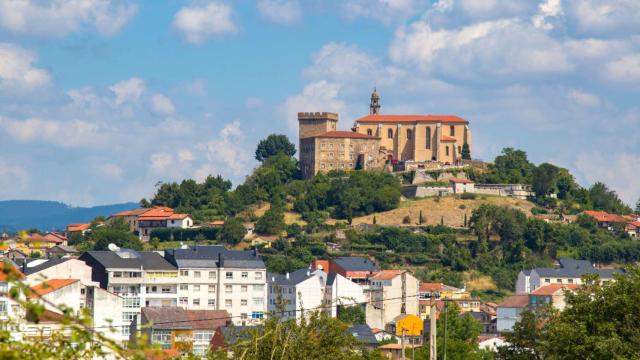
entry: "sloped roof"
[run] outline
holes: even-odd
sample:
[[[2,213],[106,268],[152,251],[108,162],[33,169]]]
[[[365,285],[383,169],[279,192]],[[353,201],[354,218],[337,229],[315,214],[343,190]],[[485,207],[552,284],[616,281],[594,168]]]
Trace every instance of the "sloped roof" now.
[[[371,136],[364,134],[351,131],[331,131],[327,132],[312,136],[312,137],[321,138],[356,138],[375,139],[379,139],[379,137]]]
[[[582,213],[593,218],[597,221],[601,222],[624,223],[628,221],[628,219],[621,215],[613,214],[608,213],[604,211],[599,211],[587,210]]]
[[[255,250],[228,250],[222,245],[201,245],[197,246],[190,246],[185,249],[169,249],[165,250],[165,258],[175,266],[187,268],[215,268],[219,267],[232,268],[240,268],[261,269],[265,268],[264,263]],[[217,264],[220,259],[223,264]]]
[[[376,273],[371,276],[370,279],[375,280],[391,280],[402,273],[404,271],[402,270],[383,270],[381,271]]]
[[[326,277],[326,273],[322,271],[318,270],[314,270],[303,268],[290,273],[288,279],[286,274],[269,273],[267,278],[268,282],[278,285],[283,286],[289,286],[298,284],[306,280],[315,276]]]
[[[540,287],[532,292],[532,294],[537,295],[549,296],[554,295],[558,291],[563,289],[572,290],[578,289],[581,286],[577,284],[561,284],[555,283],[553,284],[545,285]]]
[[[364,344],[374,345],[378,344],[378,341],[374,334],[372,330],[368,325],[364,324],[356,324],[347,329],[347,332],[356,337],[359,343]]]
[[[186,310],[180,307],[143,307],[141,310],[143,316],[148,322],[154,324],[150,326],[155,329],[172,329],[195,330],[214,330],[229,323],[232,319],[226,310]]]
[[[339,257],[332,260],[334,262],[346,271],[362,271],[375,272],[379,271],[379,267],[369,259],[364,257]]]
[[[70,285],[79,281],[79,279],[50,279],[31,287],[31,289],[35,295],[39,296],[43,296],[49,293],[53,292]]]
[[[86,223],[74,223],[76,224],[71,224],[67,225],[66,231],[69,232],[78,232],[86,230],[90,228],[90,224]]]
[[[23,268],[25,275],[30,275],[41,271],[49,268],[63,263],[69,260],[69,258],[52,258],[36,265],[30,267],[28,261]]]
[[[560,258],[560,268],[536,268],[531,270],[536,272],[539,276],[543,277],[578,278],[586,274],[598,274],[600,278],[609,279],[613,278],[613,274],[622,272],[618,269],[600,269],[594,268],[590,262],[586,260],[577,260],[569,258]]]
[[[428,283],[422,282],[424,283],[420,283],[419,291],[422,292],[441,291],[443,290],[443,284],[441,283]]]
[[[498,307],[505,308],[524,308],[528,306],[528,295],[526,294],[516,294],[507,298],[501,302],[498,306]]]
[[[467,124],[468,121],[460,117],[453,115],[366,115],[356,120],[356,122],[409,122],[428,121],[450,123],[458,123]]]
[[[162,270],[177,270],[175,266],[170,263],[157,253],[152,251],[137,251],[126,249],[122,249],[116,252],[110,251],[88,251],[81,256],[81,259],[87,256],[92,257],[106,268],[127,269]]]

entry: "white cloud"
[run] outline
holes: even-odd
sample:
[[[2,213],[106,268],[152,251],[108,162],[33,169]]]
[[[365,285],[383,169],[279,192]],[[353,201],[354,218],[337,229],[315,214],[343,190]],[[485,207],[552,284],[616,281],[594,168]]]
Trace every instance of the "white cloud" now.
[[[57,37],[64,36],[81,29],[84,25],[93,25],[100,34],[109,36],[117,34],[135,15],[137,11],[137,5],[128,2],[104,0],[53,0],[44,2],[33,0],[6,0],[0,2],[0,26],[14,33],[47,37]]]
[[[160,94],[154,94],[151,98],[151,102],[152,110],[157,113],[167,115],[173,114],[175,111],[175,107],[171,99],[164,95]]]
[[[100,175],[112,180],[122,180],[123,170],[119,165],[112,163],[104,163],[102,164],[98,164],[96,169]]]
[[[173,27],[182,34],[187,42],[194,44],[201,44],[207,41],[211,37],[237,32],[237,28],[232,19],[232,10],[230,6],[226,4],[218,2],[212,2],[202,6],[196,5],[183,7],[176,13],[173,23]]]
[[[377,59],[359,50],[354,46],[341,43],[330,42],[326,44],[318,51],[313,54],[313,61],[312,65],[305,69],[304,74],[308,76],[317,78],[328,79],[335,81],[356,80],[368,79],[370,81],[375,81],[376,76],[382,72],[383,67]]]
[[[203,148],[207,158],[207,162],[203,163],[195,172],[194,176],[199,179],[203,179],[214,169],[221,169],[230,170],[233,175],[240,175],[247,174],[249,171],[247,163],[250,157],[246,147],[240,143],[244,138],[244,133],[238,120],[236,120],[225,125],[219,132],[217,138],[206,143],[200,146]]]
[[[262,17],[272,22],[282,24],[291,24],[299,21],[302,17],[302,11],[297,0],[260,0],[257,4],[258,10]]]
[[[348,18],[356,18],[361,17],[373,19],[381,22],[385,24],[389,24],[395,22],[401,22],[406,19],[419,13],[429,7],[428,1],[416,0],[341,0],[343,14]]]
[[[339,84],[329,82],[324,80],[320,80],[309,84],[304,87],[302,93],[288,97],[280,109],[287,122],[289,129],[292,133],[297,133],[298,126],[297,121],[297,112],[321,112],[321,111],[343,113],[346,108],[346,104],[337,97],[341,87]]]
[[[535,27],[546,30],[551,30],[554,26],[548,20],[562,15],[563,13],[561,0],[547,0],[539,5],[539,13],[532,17],[532,22]]]
[[[640,83],[640,53],[627,55],[615,60],[610,61],[606,66],[606,74],[609,79],[614,81]]]
[[[51,75],[45,70],[32,66],[37,59],[35,54],[16,45],[5,43],[0,43],[0,89],[9,90],[32,89],[48,85],[52,83]]]
[[[163,174],[168,172],[174,163],[174,159],[172,154],[161,152],[159,153],[153,153],[150,157],[150,168],[153,173],[158,174]]]
[[[441,29],[435,30],[425,21],[415,22],[408,27],[402,27],[396,31],[395,37],[390,47],[390,56],[395,63],[407,66],[415,66],[430,73],[452,79],[488,82],[503,81],[512,82],[524,79],[570,72],[574,67],[561,43],[544,32],[518,20],[500,20],[478,23],[456,29]]]
[[[192,152],[188,149],[179,149],[177,155],[178,160],[181,162],[185,163],[193,161],[195,158]]]
[[[43,142],[63,147],[79,147],[99,145],[100,139],[99,125],[79,120],[73,120],[64,122],[52,120],[46,120],[38,118],[31,118],[24,120],[13,120],[0,117],[0,128],[4,129],[11,137],[21,142]]]
[[[137,102],[140,98],[142,94],[145,89],[145,84],[143,80],[134,76],[133,78],[119,82],[109,87],[110,90],[114,93],[116,97],[115,101],[115,105],[119,106],[126,102]]]
[[[622,199],[629,205],[634,204],[640,195],[640,183],[638,180],[638,170],[640,167],[640,154],[607,152],[582,152],[577,155],[575,165],[579,175],[590,184],[600,181],[605,183],[611,188],[615,189]]]
[[[627,34],[640,31],[640,2],[636,0],[581,0],[579,1],[567,1],[567,14],[575,24],[576,29],[581,33],[585,34],[604,35],[609,35],[617,33],[623,34]]]
[[[598,107],[601,105],[601,101],[599,97],[593,94],[589,93],[576,89],[572,89],[567,93],[567,97],[578,105],[586,107]]]

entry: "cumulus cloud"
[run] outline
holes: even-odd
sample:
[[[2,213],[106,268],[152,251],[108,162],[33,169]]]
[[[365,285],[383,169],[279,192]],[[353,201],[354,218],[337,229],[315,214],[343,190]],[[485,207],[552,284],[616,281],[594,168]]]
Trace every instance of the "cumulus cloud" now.
[[[563,14],[561,0],[547,0],[539,5],[539,13],[532,17],[532,22],[535,27],[546,30],[550,30],[554,27],[550,20]]]
[[[574,89],[570,89],[566,96],[577,104],[581,106],[588,107],[598,107],[601,105],[601,101],[599,97],[593,94],[589,93],[580,90]]]
[[[34,0],[7,0],[0,2],[0,27],[17,34],[50,37],[56,37],[65,36],[86,26],[93,26],[100,34],[108,36],[117,34],[136,14],[138,6],[127,1],[95,0],[72,1],[64,0],[56,0],[45,2]]]
[[[157,113],[167,115],[173,114],[175,111],[175,106],[170,98],[164,95],[160,94],[154,94],[151,98],[151,102],[152,110]]]
[[[579,1],[567,1],[567,15],[575,25],[575,31],[582,34],[595,35],[602,35],[609,36],[617,33],[622,34],[640,31],[640,2],[633,0],[583,0]]]
[[[609,79],[614,81],[636,83],[640,84],[640,53],[635,54],[630,54],[611,61],[606,66],[606,74]]]
[[[97,145],[100,141],[99,126],[96,124],[79,120],[64,121],[48,120],[37,118],[31,118],[24,120],[14,120],[0,117],[0,127],[15,139],[22,142],[43,142],[63,147],[75,147],[92,146]]]
[[[237,176],[249,173],[248,164],[250,157],[246,147],[242,146],[242,141],[245,137],[239,121],[236,120],[225,125],[219,132],[216,138],[200,146],[204,150],[207,159],[194,173],[194,177],[201,180],[216,170],[220,173],[225,173],[228,168],[232,174]]]
[[[260,0],[257,4],[258,11],[263,18],[272,22],[282,24],[291,24],[299,21],[302,17],[302,11],[300,5],[297,0]]]
[[[37,60],[37,56],[32,52],[10,43],[0,43],[0,89],[9,90],[33,89],[48,85],[52,82],[51,76],[48,71],[32,66]]]
[[[156,153],[151,154],[149,161],[150,161],[150,170],[154,173],[159,174],[168,173],[174,163],[174,158],[172,154],[164,152]]]
[[[229,5],[219,2],[212,2],[205,5],[194,5],[181,8],[176,14],[173,21],[173,27],[184,36],[185,40],[192,44],[201,44],[207,41],[209,38],[237,32],[237,28],[232,19],[232,10]]]
[[[384,68],[376,58],[361,51],[355,46],[342,43],[331,42],[326,44],[318,51],[313,54],[312,59],[312,64],[303,72],[307,76],[332,80],[337,81],[351,80],[356,81],[366,79],[373,80]]]
[[[137,77],[132,78],[119,82],[109,87],[109,89],[116,95],[115,101],[115,105],[119,106],[127,102],[137,102],[140,98],[142,94],[145,89],[145,85],[144,80]]]
[[[346,105],[338,96],[341,86],[335,83],[329,82],[325,80],[321,80],[306,85],[300,94],[291,96],[286,99],[280,110],[286,121],[290,131],[296,134],[298,129],[297,116],[297,112],[320,112],[324,111],[342,113],[346,110]]]

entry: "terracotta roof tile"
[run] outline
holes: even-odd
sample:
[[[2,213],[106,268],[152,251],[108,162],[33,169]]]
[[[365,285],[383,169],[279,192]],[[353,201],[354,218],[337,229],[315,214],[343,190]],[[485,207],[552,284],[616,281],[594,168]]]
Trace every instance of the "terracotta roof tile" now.
[[[446,142],[455,142],[456,140],[456,138],[450,136],[444,135],[441,136],[441,141]]]
[[[71,224],[67,225],[67,232],[77,232],[86,230],[90,228],[90,224],[86,223],[87,224],[81,224],[77,223],[75,224]]]
[[[444,123],[456,123],[467,124],[468,121],[460,117],[453,115],[367,115],[355,120],[358,122],[406,122],[429,121],[437,122],[440,121]]]
[[[511,296],[507,298],[501,303],[497,306],[504,308],[523,308],[527,307],[528,303],[528,295],[526,294],[517,294]]]
[[[577,284],[561,284],[555,283],[557,284],[551,284],[543,286],[533,291],[532,294],[537,295],[549,295],[549,296],[554,294],[559,290],[564,289],[573,290],[577,289],[581,286]]]
[[[400,270],[383,270],[381,271],[376,273],[371,276],[370,279],[379,280],[390,280],[401,274],[404,271]]]
[[[419,289],[420,292],[435,291],[442,291],[443,287],[443,284],[441,283],[421,283]]]
[[[34,294],[38,296],[42,296],[72,284],[79,281],[78,279],[50,279],[43,282],[32,287],[31,288]]]
[[[319,137],[326,138],[356,138],[375,139],[379,139],[379,137],[371,136],[351,131],[331,131],[327,132],[312,136],[317,138]]]

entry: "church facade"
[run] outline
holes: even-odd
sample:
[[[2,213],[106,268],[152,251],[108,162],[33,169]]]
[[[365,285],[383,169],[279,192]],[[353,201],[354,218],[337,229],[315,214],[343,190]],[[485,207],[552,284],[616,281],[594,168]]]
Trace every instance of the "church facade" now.
[[[357,119],[351,131],[337,131],[338,113],[298,113],[300,144],[300,162],[303,174],[307,179],[319,172],[327,172],[331,170],[370,169],[383,168],[385,163],[396,161],[434,162],[445,164],[454,164],[462,160],[463,148],[466,144],[470,152],[472,147],[471,131],[467,120],[454,115],[388,115],[380,113],[380,96],[374,89],[370,104],[370,114]]]

